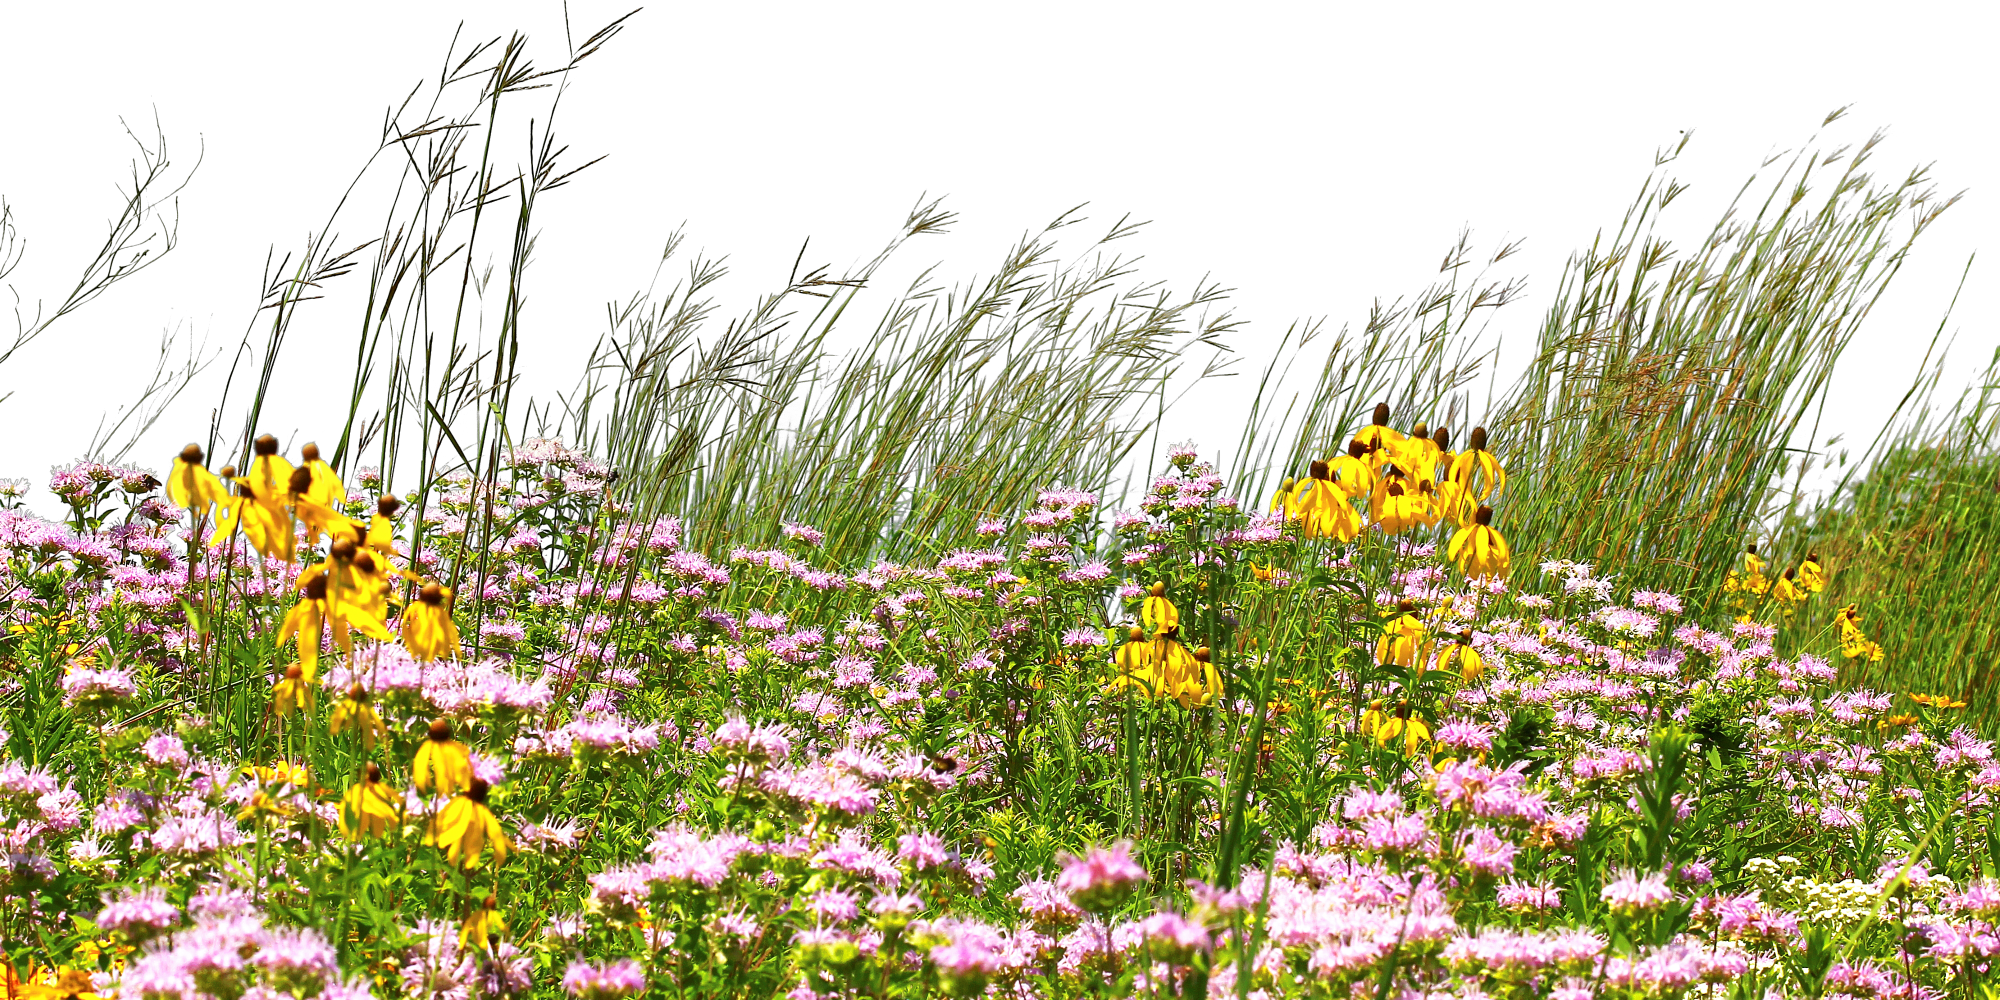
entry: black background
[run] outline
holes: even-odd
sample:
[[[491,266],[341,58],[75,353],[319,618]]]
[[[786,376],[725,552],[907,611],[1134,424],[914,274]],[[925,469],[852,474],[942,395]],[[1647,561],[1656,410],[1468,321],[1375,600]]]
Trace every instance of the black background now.
[[[607,157],[545,202],[524,327],[524,392],[541,399],[574,383],[583,349],[604,327],[604,305],[645,285],[669,231],[684,227],[692,249],[727,258],[731,277],[715,292],[729,317],[783,284],[798,258],[839,271],[876,251],[926,193],[961,214],[953,232],[906,251],[908,270],[936,261],[956,281],[990,274],[1010,244],[1077,205],[1094,231],[1126,216],[1151,223],[1121,245],[1148,277],[1184,290],[1205,279],[1234,289],[1236,378],[1200,385],[1164,421],[1161,438],[1232,447],[1262,369],[1294,323],[1357,326],[1373,303],[1422,291],[1462,229],[1481,250],[1523,242],[1500,276],[1526,281],[1526,297],[1496,314],[1492,330],[1518,365],[1567,254],[1621,218],[1660,151],[1691,127],[1695,136],[1671,174],[1693,187],[1669,212],[1670,234],[1697,241],[1761,160],[1810,141],[1829,149],[1889,130],[1873,169],[1883,179],[1929,163],[1940,193],[1969,192],[1925,237],[1839,370],[1828,431],[1864,445],[1902,393],[1988,225],[1987,115],[1963,61],[1930,42],[1916,61],[1889,65],[1861,50],[1903,46],[1857,29],[1839,49],[1800,54],[1798,39],[1722,36],[1647,48],[1644,31],[1584,44],[1478,29],[1446,47],[1425,34],[1290,20],[1079,20],[1049,11],[858,23],[845,13],[692,23],[682,8],[651,8],[578,72],[557,124],[572,164]],[[305,244],[375,144],[385,110],[438,72],[449,46],[522,30],[539,65],[560,64],[568,46],[558,5],[442,10],[356,4],[335,10],[266,10],[253,18],[161,11],[12,23],[0,36],[7,101],[0,179],[29,252],[10,283],[27,304],[57,295],[100,239],[131,149],[118,117],[146,135],[156,113],[178,163],[205,158],[180,202],[181,248],[0,367],[0,418],[13,440],[0,476],[29,476],[46,503],[46,469],[81,456],[101,413],[142,385],[163,327],[201,339],[223,358],[129,455],[157,465],[207,428],[225,369],[251,325],[266,262]],[[347,343],[363,289],[359,279],[309,306],[277,365],[283,393],[265,426],[292,445],[337,431]],[[1992,298],[1976,265],[1953,314],[1955,381],[1975,375],[1992,350]],[[573,4],[567,29],[579,39],[627,8]],[[364,243],[381,210],[365,203],[335,242]],[[263,341],[257,327],[230,406],[240,408]]]

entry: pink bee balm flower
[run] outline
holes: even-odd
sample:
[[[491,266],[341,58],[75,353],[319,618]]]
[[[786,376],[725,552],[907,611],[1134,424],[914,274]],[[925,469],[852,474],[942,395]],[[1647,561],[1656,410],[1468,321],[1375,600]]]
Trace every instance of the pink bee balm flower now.
[[[1501,907],[1516,911],[1553,910],[1561,908],[1561,888],[1527,884],[1516,882],[1508,882],[1500,885],[1496,891],[1496,901]]]
[[[1142,931],[1153,948],[1154,954],[1176,964],[1185,963],[1195,952],[1208,950],[1209,936],[1203,927],[1174,912],[1162,911],[1147,917],[1141,924]]]
[[[1124,901],[1148,876],[1144,868],[1131,858],[1132,843],[1122,840],[1108,849],[1092,847],[1082,858],[1064,855],[1064,868],[1056,880],[1056,887],[1069,895],[1079,908],[1092,912],[1108,912]]]
[[[563,987],[569,995],[580,1000],[620,1000],[643,991],[646,985],[646,976],[641,966],[630,958],[601,965],[595,965],[579,961],[571,961],[563,978]]]
[[[1674,892],[1668,887],[1664,873],[1654,872],[1642,876],[1627,872],[1601,890],[1601,899],[1615,911],[1631,914],[1657,910],[1675,898]]]

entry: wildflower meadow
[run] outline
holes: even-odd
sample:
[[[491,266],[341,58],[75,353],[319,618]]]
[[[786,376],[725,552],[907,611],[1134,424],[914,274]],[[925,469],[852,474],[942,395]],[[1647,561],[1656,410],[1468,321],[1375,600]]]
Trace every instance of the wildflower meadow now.
[[[1990,998],[2000,991],[2000,775],[1993,726],[1994,375],[1954,401],[1932,367],[1867,451],[1843,453],[1816,438],[1834,364],[1925,227],[1948,207],[1919,172],[1875,174],[1871,147],[1772,163],[1709,236],[1675,247],[1660,226],[1675,196],[1670,150],[1619,227],[1573,258],[1545,318],[1515,327],[1533,355],[1512,389],[1474,392],[1490,320],[1519,295],[1485,273],[1507,250],[1453,246],[1435,283],[1341,331],[1296,327],[1268,362],[1250,414],[1196,444],[1161,441],[1165,414],[1208,393],[1201,366],[1234,329],[1216,288],[1163,289],[1115,254],[1123,223],[1079,253],[1057,251],[1080,218],[1027,235],[989,276],[866,299],[881,261],[952,221],[937,202],[920,202],[879,259],[848,275],[806,270],[725,322],[706,293],[721,265],[669,256],[682,275],[617,304],[576,390],[551,403],[517,393],[533,217],[544,194],[573,181],[548,95],[619,31],[614,24],[542,68],[520,38],[455,50],[450,72],[391,116],[363,176],[397,183],[379,238],[350,249],[326,232],[272,266],[244,364],[200,407],[142,409],[147,430],[193,443],[155,453],[109,438],[41,483],[0,484],[0,932],[11,1000],[430,1000],[923,997]],[[278,363],[301,315],[348,306],[354,365],[295,377]],[[152,218],[173,168],[150,146],[127,216]],[[267,408],[308,397],[325,423],[283,439]],[[533,117],[535,138],[518,164],[482,137]],[[126,276],[124,226],[79,306]]]

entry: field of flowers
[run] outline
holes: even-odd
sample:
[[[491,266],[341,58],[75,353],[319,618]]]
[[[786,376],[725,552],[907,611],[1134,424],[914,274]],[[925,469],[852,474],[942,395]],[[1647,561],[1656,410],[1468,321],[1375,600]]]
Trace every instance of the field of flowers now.
[[[268,266],[252,322],[198,428],[169,407],[203,372],[167,362],[47,484],[0,479],[0,927],[8,1000],[512,1000],[516,998],[1315,997],[1351,1000],[1826,997],[1994,1000],[2000,939],[2000,764],[1987,737],[2000,714],[2000,358],[1949,404],[1939,340],[1887,427],[1856,455],[1821,434],[1833,368],[1923,231],[1951,206],[1920,170],[1874,174],[1875,140],[1774,158],[1692,244],[1661,221],[1682,189],[1662,149],[1630,212],[1566,264],[1510,389],[1489,388],[1487,319],[1521,290],[1463,236],[1428,285],[1335,332],[1304,322],[1281,337],[1231,441],[1159,447],[1168,410],[1234,364],[1224,289],[1168,289],[1118,253],[1129,219],[1077,250],[1075,212],[1021,238],[988,275],[948,285],[927,269],[892,293],[885,261],[954,221],[937,201],[919,200],[880,255],[845,273],[807,266],[723,321],[710,291],[726,268],[667,239],[654,285],[616,302],[572,392],[530,398],[538,326],[576,328],[525,310],[541,204],[578,175],[554,133],[566,81],[623,29],[618,20],[538,65],[522,36],[462,45],[396,107],[325,226]],[[161,138],[140,148],[104,245],[0,354],[0,362],[173,249],[180,173]],[[287,350],[350,329],[351,374]],[[0,203],[0,278],[26,251]],[[265,433],[296,420],[322,429],[317,442]]]
[[[296,998],[1122,996],[1990,996],[2000,905],[1995,746],[1961,722],[1962,702],[1841,686],[1835,663],[1880,656],[1855,609],[1829,607],[1817,558],[1780,568],[1747,554],[1707,611],[1565,560],[1517,567],[1504,537],[1509,487],[1485,434],[1396,424],[1385,405],[1345,449],[1263,498],[1238,495],[1192,445],[1174,447],[1131,511],[1057,483],[917,561],[841,563],[813,524],[783,523],[780,546],[701,551],[679,517],[634,515],[607,464],[549,439],[521,441],[486,480],[446,475],[398,497],[368,468],[338,473],[314,447],[257,438],[246,466],[209,469],[195,445],[158,470],[85,463],[54,473],[67,523],[0,512],[6,595],[3,939],[15,971],[9,997],[234,1000]]]

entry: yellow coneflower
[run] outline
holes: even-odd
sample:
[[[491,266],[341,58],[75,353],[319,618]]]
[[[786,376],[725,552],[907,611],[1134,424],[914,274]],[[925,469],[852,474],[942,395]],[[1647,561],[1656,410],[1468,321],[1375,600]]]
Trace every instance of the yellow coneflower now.
[[[499,821],[486,804],[489,787],[483,779],[473,778],[468,787],[450,802],[432,821],[423,843],[444,848],[448,862],[469,868],[475,866],[482,851],[491,844],[494,866],[503,863],[509,849],[509,842]]]
[[[1361,530],[1360,518],[1345,492],[1331,480],[1328,463],[1316,460],[1311,465],[1309,479],[1300,482],[1295,491],[1294,517],[1301,522],[1304,538],[1330,537],[1342,542],[1351,541]]]
[[[1404,667],[1414,667],[1418,662],[1428,630],[1415,614],[1415,603],[1406,600],[1399,602],[1393,612],[1394,616],[1385,627],[1383,638],[1377,644],[1377,662]]]
[[[387,738],[387,727],[372,706],[369,693],[358,682],[350,686],[346,696],[332,711],[329,726],[331,732],[337,734],[353,730],[358,733],[365,751],[372,751],[379,741]]]
[[[1870,639],[1861,628],[1861,618],[1856,604],[1849,604],[1836,613],[1835,620],[1838,630],[1842,655],[1849,660],[1866,657],[1870,662],[1880,662],[1885,656],[1881,646]]]
[[[403,610],[401,626],[403,644],[412,657],[420,662],[456,658],[460,651],[460,639],[451,615],[452,590],[432,581],[419,590],[418,599]]]
[[[1418,488],[1430,484],[1413,481],[1399,468],[1393,465],[1386,468],[1383,476],[1378,480],[1370,501],[1371,520],[1390,535],[1396,535],[1419,525],[1434,525],[1436,521],[1436,507]]]
[[[1466,449],[1455,456],[1450,469],[1449,479],[1459,483],[1478,504],[1486,504],[1495,494],[1504,490],[1507,475],[1491,451],[1486,448],[1488,437],[1485,427],[1477,427],[1471,432]]]
[[[1827,581],[1827,575],[1817,553],[1813,552],[1807,555],[1798,569],[1798,582],[1806,592],[1816,594],[1824,591]]]
[[[287,718],[296,711],[309,710],[313,707],[316,687],[313,676],[309,676],[301,663],[294,663],[287,667],[283,678],[273,688],[273,706],[280,718]]]
[[[1447,474],[1455,459],[1455,455],[1450,448],[1450,434],[1446,427],[1440,426],[1432,433],[1432,441],[1437,451],[1437,470]]]
[[[1149,593],[1142,603],[1141,616],[1141,623],[1151,635],[1164,635],[1179,626],[1178,610],[1166,596],[1165,582],[1156,582],[1150,589]]]
[[[307,443],[301,447],[302,468],[307,471],[308,477],[307,489],[293,492],[317,505],[337,511],[345,505],[347,498],[345,488],[331,466],[321,459],[319,449],[315,443]]]
[[[1367,447],[1360,441],[1350,442],[1348,453],[1333,460],[1328,466],[1328,477],[1338,482],[1338,488],[1348,496],[1354,498],[1370,495],[1374,488],[1377,476],[1375,465],[1370,459]]]
[[[1353,443],[1362,445],[1366,453],[1376,456],[1378,462],[1388,460],[1389,449],[1403,440],[1403,435],[1388,426],[1391,412],[1388,403],[1378,403],[1374,409],[1371,424],[1365,428],[1353,439]]]
[[[189,510],[199,515],[207,512],[211,506],[226,505],[229,499],[226,485],[202,465],[204,454],[199,445],[189,444],[176,458],[166,484],[169,499],[175,505]]]
[[[1910,694],[1911,700],[1917,704],[1943,710],[1959,709],[1966,707],[1966,702],[1944,695]]]
[[[1493,510],[1482,504],[1475,512],[1472,524],[1462,528],[1454,534],[1447,548],[1447,557],[1453,561],[1464,575],[1470,578],[1489,577],[1505,578],[1510,572],[1510,550],[1505,540],[1491,525]]]
[[[1469,525],[1474,514],[1479,506],[1467,485],[1451,478],[1447,478],[1435,486],[1435,497],[1437,510],[1441,518],[1448,519],[1460,528]]]
[[[259,555],[287,565],[296,555],[292,533],[292,514],[283,506],[290,493],[293,465],[278,454],[278,439],[264,433],[256,442],[256,458],[250,462],[250,474],[235,479],[244,490],[243,496],[233,496],[216,508],[216,535],[208,543],[211,547],[225,545],[239,526]]]
[[[310,671],[320,656],[320,627],[324,621],[334,635],[334,644],[343,652],[354,652],[354,631],[384,643],[396,638],[383,622],[390,587],[373,553],[360,551],[349,538],[337,538],[323,561],[298,575],[299,600],[278,630],[278,643],[298,632],[298,660]]]
[[[1772,585],[1770,593],[1773,600],[1776,601],[1782,613],[1788,617],[1794,613],[1797,605],[1805,599],[1806,595],[1794,582],[1794,571],[1788,568]]]
[[[271,790],[280,787],[292,787],[303,793],[312,789],[311,771],[302,763],[281,760],[270,766],[244,765],[241,769],[246,776],[254,778],[260,786],[237,813],[238,821],[244,821],[263,814],[287,821],[300,813],[302,800],[296,795],[273,794]]]
[[[1431,737],[1431,731],[1422,718],[1414,714],[1407,702],[1400,702],[1393,712],[1387,711],[1383,699],[1372,700],[1369,709],[1361,718],[1361,730],[1379,745],[1387,746],[1394,742],[1401,743],[1401,752],[1406,756],[1416,756]]]
[[[382,836],[391,828],[400,824],[402,816],[401,797],[394,789],[382,781],[380,765],[370,761],[364,769],[362,778],[349,788],[342,797],[338,820],[341,834],[350,840]]]
[[[324,575],[315,575],[302,583],[300,598],[288,612],[281,625],[276,641],[281,646],[296,635],[298,663],[316,670],[324,621],[326,616],[327,584]]]
[[[1766,565],[1765,561],[1758,555],[1756,544],[1751,544],[1746,547],[1744,558],[1744,572],[1750,577],[1761,577]]]
[[[1153,642],[1144,630],[1135,626],[1130,629],[1127,641],[1119,647],[1115,659],[1120,674],[1104,690],[1108,695],[1129,689],[1147,698],[1158,697],[1161,693]]]
[[[242,770],[245,776],[254,777],[261,785],[287,785],[304,786],[310,784],[311,776],[309,767],[302,763],[280,760],[272,765],[243,765]]]
[[[1284,512],[1288,517],[1291,513],[1290,506],[1293,490],[1296,484],[1294,479],[1287,477],[1282,482],[1270,505],[1270,512]]]
[[[6,969],[8,980],[8,1000],[99,1000],[92,971],[64,966],[56,968],[45,967],[32,970],[25,981],[14,982],[14,970],[10,963]]]
[[[394,556],[395,530],[394,519],[403,502],[391,493],[378,497],[376,513],[370,521],[366,531],[364,546],[385,558]]]
[[[343,584],[342,601],[356,608],[371,623],[379,624],[387,621],[389,597],[395,586],[390,572],[385,571],[387,560],[364,548],[358,548],[344,566],[340,566],[340,579]],[[380,632],[356,628],[373,637],[380,638],[388,632],[384,623]]]
[[[1412,429],[1409,437],[1391,447],[1391,460],[1417,481],[1435,480],[1442,451],[1431,437],[1431,432],[1426,423],[1419,422]]]
[[[425,740],[419,747],[412,762],[412,783],[419,791],[434,791],[439,794],[450,794],[468,788],[474,780],[468,748],[454,740],[451,724],[442,718],[432,722]]]
[[[1476,683],[1483,676],[1485,665],[1482,657],[1471,644],[1472,634],[1469,630],[1458,633],[1456,642],[1446,647],[1438,660],[1438,668],[1443,671],[1457,673],[1466,684]]]
[[[462,927],[459,937],[460,949],[476,948],[481,951],[490,951],[494,941],[506,934],[506,924],[498,909],[497,897],[489,894],[472,906]]]
[[[319,538],[342,539],[359,542],[365,535],[361,525],[341,512],[310,499],[309,494],[314,488],[308,467],[300,467],[294,470],[290,484],[289,497],[298,522],[306,526],[308,544],[316,544]]]
[[[1191,651],[1171,638],[1162,639],[1166,647],[1163,663],[1166,694],[1174,699],[1184,708],[1210,705],[1223,693],[1220,675],[1210,660],[1210,650],[1206,647],[1199,647]]]

